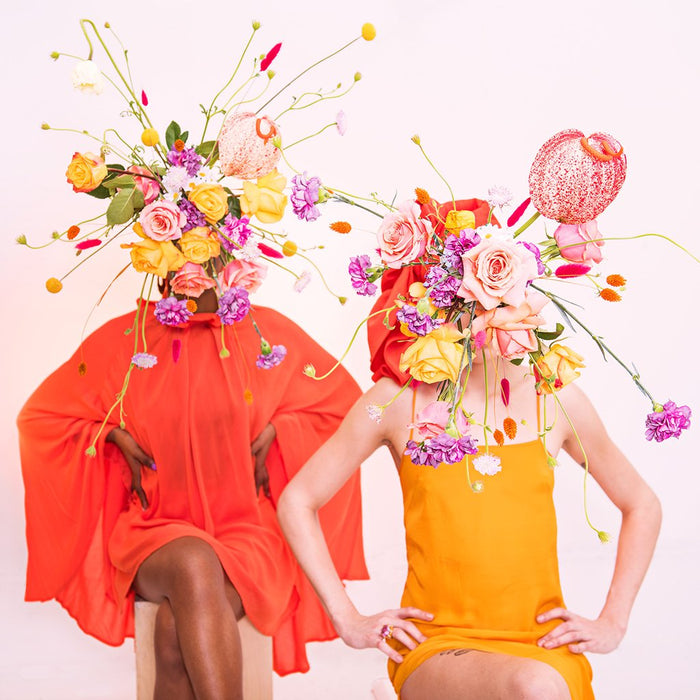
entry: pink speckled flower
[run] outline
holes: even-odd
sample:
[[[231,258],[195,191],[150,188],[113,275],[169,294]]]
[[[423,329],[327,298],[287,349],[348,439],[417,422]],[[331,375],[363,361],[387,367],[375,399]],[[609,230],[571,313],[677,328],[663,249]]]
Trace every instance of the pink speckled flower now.
[[[228,263],[219,275],[224,289],[235,287],[242,287],[251,293],[259,289],[267,274],[268,269],[265,264],[257,260],[240,260],[236,259]]]
[[[477,300],[486,310],[495,308],[502,302],[517,307],[524,301],[527,282],[538,277],[536,257],[525,246],[517,245],[515,241],[494,237],[486,238],[462,255],[464,270],[462,282],[457,294],[468,301]]]
[[[268,116],[258,117],[253,112],[242,112],[231,115],[225,122],[219,138],[219,162],[221,170],[225,175],[232,176],[245,180],[251,180],[263,177],[275,169],[281,157],[281,151],[273,145],[272,139],[280,134],[276,125]]]
[[[139,222],[145,235],[153,240],[160,241],[174,240],[181,237],[182,233],[181,229],[187,222],[187,218],[184,212],[175,204],[169,201],[159,200],[146,205],[139,215]]]
[[[143,166],[133,165],[128,168],[127,172],[133,174],[136,188],[142,192],[146,206],[156,200],[160,193],[160,187],[157,180],[153,179],[153,174],[151,170]],[[141,177],[144,175],[148,177]]]
[[[567,224],[578,224],[592,220],[602,212],[616,197],[625,179],[626,171],[626,157],[619,142],[608,134],[596,133],[586,138],[583,133],[577,130],[570,129],[555,134],[539,150],[532,164],[529,177],[529,187],[533,205],[545,217]]]
[[[573,262],[584,263],[590,262],[599,263],[603,259],[601,248],[604,244],[595,219],[581,224],[562,224],[555,231],[553,235],[560,249],[561,256],[565,259]]]
[[[414,261],[424,253],[432,230],[431,224],[420,218],[420,206],[411,200],[407,200],[398,206],[398,210],[385,216],[377,233],[379,247],[382,260],[390,268],[398,269],[404,264]]]
[[[190,262],[186,262],[179,270],[172,279],[170,283],[171,288],[174,293],[196,298],[200,296],[205,290],[214,287],[214,281],[207,274],[201,265]]]

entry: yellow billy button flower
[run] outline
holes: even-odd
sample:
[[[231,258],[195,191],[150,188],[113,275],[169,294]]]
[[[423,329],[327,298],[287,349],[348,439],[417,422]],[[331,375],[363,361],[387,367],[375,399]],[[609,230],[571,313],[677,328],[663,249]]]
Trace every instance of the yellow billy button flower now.
[[[243,181],[243,194],[240,198],[241,211],[246,216],[255,216],[263,223],[274,223],[282,219],[288,199],[283,193],[286,182],[286,178],[275,169],[267,175],[258,179],[256,183],[248,181]]]
[[[159,136],[157,130],[153,128],[148,128],[143,131],[141,136],[141,140],[143,144],[149,147],[152,147],[159,143]]]
[[[366,23],[362,25],[361,33],[363,38],[367,41],[372,41],[376,36],[376,29],[372,23]]]
[[[582,356],[566,346],[557,344],[551,346],[550,350],[537,360],[536,368],[540,375],[538,379],[540,392],[550,393],[572,382],[580,376],[579,368],[585,367]]]
[[[47,290],[51,293],[57,293],[61,291],[63,287],[62,282],[53,276],[46,281],[45,285]]]
[[[405,350],[400,359],[400,371],[408,371],[413,378],[426,383],[435,383],[447,380],[456,383],[463,349],[459,341],[463,340],[465,336],[454,324],[444,324],[423,337],[419,337]]]
[[[296,243],[290,240],[288,240],[283,244],[282,248],[282,252],[285,256],[290,257],[296,254],[298,247]]]

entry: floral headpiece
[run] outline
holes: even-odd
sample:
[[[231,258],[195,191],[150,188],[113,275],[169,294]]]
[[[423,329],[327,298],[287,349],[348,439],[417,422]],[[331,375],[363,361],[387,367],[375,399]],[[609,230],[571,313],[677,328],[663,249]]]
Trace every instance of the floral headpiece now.
[[[549,139],[536,154],[529,176],[530,196],[507,217],[502,228],[494,215],[509,206],[513,197],[506,187],[491,187],[486,200],[456,200],[447,182],[451,199],[441,205],[419,187],[413,199],[396,206],[375,200],[388,209],[377,231],[379,261],[373,262],[368,254],[352,257],[348,272],[358,295],[375,296],[380,277],[383,289],[368,319],[373,377],[390,376],[406,389],[414,380],[438,385],[438,398],[415,417],[416,438],[407,442],[406,451],[414,464],[432,465],[460,462],[468,454],[476,454],[480,441],[485,450],[471,462],[475,470],[488,477],[501,471],[500,459],[489,451],[489,442],[501,445],[517,436],[517,422],[509,413],[510,386],[507,378],[500,379],[500,400],[507,416],[498,426],[490,423],[486,404],[483,420],[461,408],[475,353],[483,353],[487,346],[500,357],[517,365],[526,363],[534,375],[536,392],[553,401],[565,415],[556,391],[579,377],[584,358],[558,340],[566,328],[589,333],[605,357],[617,361],[651,402],[653,411],[646,418],[646,439],[660,441],[677,436],[690,425],[690,408],[668,401],[662,405],[644,387],[637,372],[632,370],[585,324],[552,283],[575,279],[589,284],[601,300],[619,302],[627,281],[620,274],[608,274],[603,285],[595,268],[603,260],[602,247],[606,239],[599,231],[595,219],[615,198],[624,182],[627,163],[622,146],[611,136],[600,132],[587,137],[580,131],[566,129]],[[559,224],[540,244],[525,240],[521,236],[541,215]],[[560,311],[563,322],[550,329],[541,313],[547,305]],[[472,480],[467,462],[467,481],[476,493],[486,487],[481,480]],[[367,408],[373,420],[380,420],[387,405]],[[536,210],[524,224],[517,226],[530,207]],[[548,425],[539,434],[545,444]],[[473,434],[474,427],[481,427],[480,439]],[[412,139],[426,155],[417,135]],[[603,541],[609,535],[594,528]],[[316,376],[313,366],[306,373]]]
[[[250,72],[239,78],[244,61],[260,23],[252,22],[252,33],[230,77],[209,103],[201,104],[204,122],[198,141],[173,120],[162,135],[153,125],[147,109],[149,101],[145,91],[136,89],[126,51],[108,23],[104,25],[121,47],[116,59],[95,24],[88,19],[80,22],[89,50],[86,60],[54,51],[52,59],[66,56],[77,61],[72,74],[74,87],[84,93],[101,94],[107,80],[129,104],[123,115],[139,129],[140,143],[131,142],[116,129],[107,127],[101,137],[77,129],[54,128],[45,123],[41,129],[76,133],[96,143],[91,151],[75,152],[65,174],[74,191],[106,202],[103,214],[77,223],[54,235],[49,244],[68,243],[82,259],[67,274],[46,280],[47,291],[59,293],[67,276],[118,238],[131,259],[117,276],[131,267],[143,274],[141,293],[132,328],[134,350],[122,389],[111,411],[121,408],[132,370],[152,368],[159,359],[148,352],[145,324],[148,299],[156,281],[164,292],[153,313],[159,322],[170,327],[186,324],[197,308],[194,299],[210,288],[216,292],[221,330],[221,358],[230,354],[224,343],[224,327],[251,315],[249,294],[259,288],[267,273],[266,261],[294,275],[294,290],[301,291],[311,278],[309,272],[294,273],[282,260],[297,256],[322,273],[287,234],[269,227],[282,219],[289,203],[298,220],[313,221],[322,215],[318,206],[327,200],[350,201],[343,195],[322,184],[320,179],[292,167],[286,154],[291,147],[334,126],[342,137],[347,127],[344,111],[339,111],[333,121],[288,145],[283,138],[279,120],[284,114],[346,95],[362,77],[356,72],[347,88],[338,83],[332,90],[302,92],[273,119],[263,111],[309,67],[265,100],[276,73],[270,67],[282,48],[279,43],[263,55],[252,59]],[[268,342],[252,319],[261,341],[256,366],[268,370],[284,360],[286,348]],[[362,39],[372,41],[376,33],[372,24],[364,24],[360,35],[313,66]],[[103,72],[93,60],[93,43],[97,39],[111,68]],[[278,169],[281,161],[295,173],[290,182]],[[349,225],[342,223],[330,227],[345,233]],[[43,247],[30,245],[24,235],[16,240],[30,248]],[[88,369],[82,362],[77,370],[83,375]],[[173,345],[173,360],[177,362],[178,348]],[[97,437],[87,452],[94,454]]]

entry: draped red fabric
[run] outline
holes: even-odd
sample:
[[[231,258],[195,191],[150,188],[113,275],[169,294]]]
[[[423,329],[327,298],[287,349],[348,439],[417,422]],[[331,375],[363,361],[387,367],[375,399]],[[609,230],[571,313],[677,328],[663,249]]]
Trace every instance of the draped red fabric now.
[[[321,382],[303,376],[303,365],[311,363],[324,373],[335,360],[289,319],[268,308],[253,308],[254,319],[269,341],[287,346],[288,355],[280,365],[266,371],[254,367],[260,340],[249,318],[223,329],[230,357],[220,359],[221,327],[217,314],[195,314],[185,327],[169,328],[158,323],[147,309],[146,333],[148,351],[159,358],[152,369],[132,370],[124,405],[125,427],[156,462],[157,471],[143,470],[143,484],[150,504],[145,512],[129,491],[130,473],[120,451],[103,439],[119,419],[118,412],[111,417],[91,458],[84,455],[121,386],[134,349],[134,334],[124,335],[133,322],[134,312],[113,320],[92,334],[73,357],[40,385],[18,417],[25,496],[28,554],[26,600],[59,600],[84,631],[114,646],[133,634],[132,580],[141,562],[157,548],[180,536],[198,536],[213,546],[227,574],[241,596],[247,616],[260,631],[274,637],[274,664],[278,674],[309,670],[303,642],[338,636],[287,546],[276,520],[275,504],[285,484],[334,431],[361,391],[343,367]],[[359,470],[321,511],[320,518],[339,575],[345,579],[367,579],[362,547]],[[255,491],[250,443],[270,421],[278,435],[267,458],[272,500]],[[88,371],[81,377],[77,366],[83,361]],[[245,391],[252,392],[252,404],[243,400]]]
[[[371,364],[372,377],[375,382],[382,377],[389,377],[402,386],[409,378],[409,373],[399,370],[399,359],[410,339],[403,335],[396,320],[396,311],[391,311],[386,324],[384,313],[369,319],[367,325]],[[420,264],[387,271],[382,277],[381,292],[372,309],[372,313],[391,307],[398,295],[406,296],[411,283],[424,281],[428,269]],[[488,202],[478,199],[466,199],[446,202],[439,205],[433,200],[421,206],[421,216],[431,222],[436,233],[443,237],[445,219],[450,211],[470,211],[474,214],[476,227],[487,224],[489,208]],[[497,221],[492,217],[492,223],[497,226]]]

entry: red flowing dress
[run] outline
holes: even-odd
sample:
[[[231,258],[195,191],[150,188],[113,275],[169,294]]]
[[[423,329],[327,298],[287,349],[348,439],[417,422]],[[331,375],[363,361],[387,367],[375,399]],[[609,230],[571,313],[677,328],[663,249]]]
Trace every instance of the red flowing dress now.
[[[84,631],[111,645],[118,645],[133,634],[133,579],[141,563],[156,549],[178,537],[195,536],[211,544],[242,600],[248,618],[263,633],[274,637],[274,668],[279,674],[309,670],[304,643],[338,636],[291,553],[276,520],[275,503],[286,483],[335,430],[361,391],[343,367],[321,382],[304,376],[303,366],[311,362],[323,374],[336,361],[288,318],[268,308],[253,308],[254,318],[268,339],[287,348],[287,358],[269,371],[255,367],[260,341],[249,317],[223,330],[230,357],[220,359],[221,325],[216,313],[195,314],[185,327],[166,327],[154,320],[152,306],[146,310],[148,351],[159,359],[154,368],[132,371],[124,403],[123,421],[134,439],[155,461],[158,470],[142,469],[143,486],[150,504],[145,511],[130,490],[131,473],[119,449],[103,440],[111,428],[119,424],[119,410],[113,413],[100,437],[94,458],[85,454],[122,385],[134,348],[134,335],[124,333],[133,324],[134,312],[108,322],[86,339],[74,356],[42,383],[23,408],[18,419],[25,496],[28,554],[26,601],[58,600]],[[321,523],[339,575],[345,579],[367,579],[362,547],[359,470],[320,512]],[[270,421],[278,433],[267,458],[272,500],[256,492],[250,443]],[[77,370],[85,362],[84,376]]]

